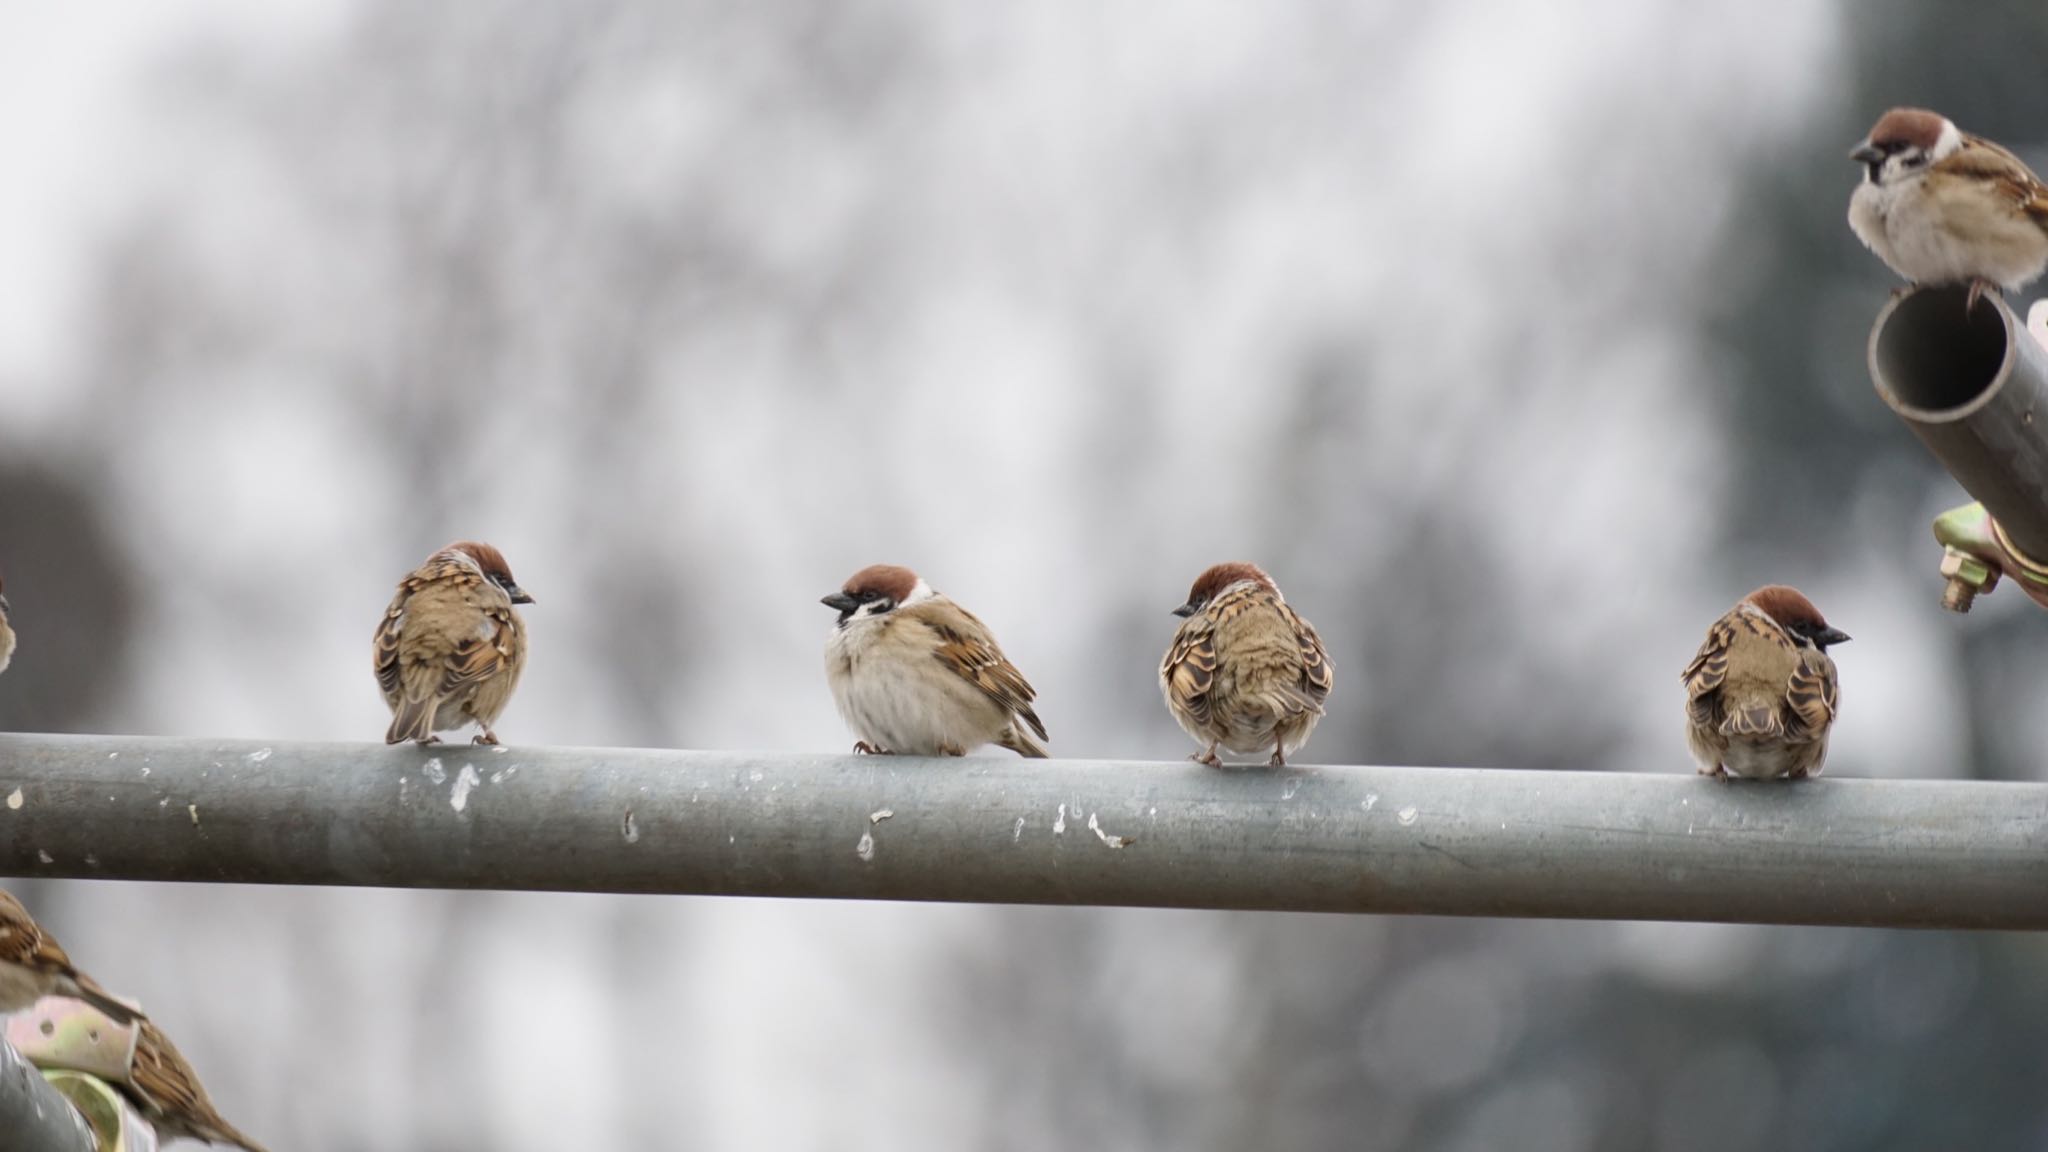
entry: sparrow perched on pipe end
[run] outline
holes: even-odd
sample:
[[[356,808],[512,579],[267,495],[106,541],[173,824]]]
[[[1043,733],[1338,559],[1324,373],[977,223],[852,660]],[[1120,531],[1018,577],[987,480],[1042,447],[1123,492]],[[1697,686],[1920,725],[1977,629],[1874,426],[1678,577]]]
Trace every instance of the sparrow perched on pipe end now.
[[[1190,759],[1219,767],[1218,746],[1242,755],[1272,748],[1269,766],[1278,767],[1310,737],[1333,686],[1334,669],[1314,628],[1287,604],[1273,579],[1253,564],[1238,562],[1213,565],[1196,579],[1185,603],[1172,613],[1184,618],[1159,668],[1159,682],[1170,714],[1205,749]]]
[[[1711,626],[1704,644],[1681,674],[1686,687],[1687,743],[1704,776],[1770,779],[1782,776],[1797,779],[1820,775],[1839,701],[1836,668],[1826,649],[1851,637],[1829,625],[1809,599],[1790,586],[1768,585],[1753,591]]]
[[[1044,741],[1048,733],[1033,708],[1036,692],[999,648],[990,630],[973,614],[936,592],[908,567],[875,564],[856,573],[839,589],[819,601],[839,614],[825,648],[826,675],[838,710],[857,738],[855,752],[956,757],[990,742],[1028,758],[1046,758],[1047,752],[1024,729]]]
[[[1895,272],[1914,284],[1968,284],[1970,308],[1987,292],[2017,291],[2048,269],[2048,187],[2010,151],[1989,140],[1963,133],[1943,115],[1925,109],[1901,107],[1888,110],[1849,155],[1864,168],[1864,178],[1851,195],[1848,218],[1854,233]]]

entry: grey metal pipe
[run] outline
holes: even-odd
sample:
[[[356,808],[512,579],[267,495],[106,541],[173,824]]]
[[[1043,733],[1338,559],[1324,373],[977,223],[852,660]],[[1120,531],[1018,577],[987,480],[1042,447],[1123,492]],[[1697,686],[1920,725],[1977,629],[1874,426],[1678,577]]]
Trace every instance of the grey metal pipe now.
[[[0,874],[127,879],[1475,915],[2048,929],[2048,783],[1834,780],[1764,784],[1708,780],[1680,770],[1658,775],[1391,767],[1218,771],[1192,764],[979,758],[945,760],[775,753],[263,743],[86,736],[0,735]]]
[[[1880,398],[1904,421],[1973,498],[1982,503],[2011,540],[2030,557],[2048,557],[2048,355],[2026,331],[2024,323],[1997,296],[1987,296],[1973,309],[1966,305],[1966,290],[1958,285],[1914,288],[1892,300],[1880,313],[1869,340],[1869,369]]]
[[[96,1141],[82,1117],[43,1076],[4,1041],[0,1039],[0,1147],[12,1152],[95,1152]]]

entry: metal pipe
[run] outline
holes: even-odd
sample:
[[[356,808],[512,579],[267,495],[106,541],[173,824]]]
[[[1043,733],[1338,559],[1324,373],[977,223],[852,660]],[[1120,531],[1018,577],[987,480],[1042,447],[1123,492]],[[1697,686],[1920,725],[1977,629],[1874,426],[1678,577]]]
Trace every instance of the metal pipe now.
[[[1765,784],[1708,780],[1688,771],[1648,774],[1380,767],[1309,767],[1218,771],[1185,762],[1164,763],[507,747],[260,743],[89,736],[0,735],[0,874],[125,879],[1473,915],[2048,929],[2048,784],[1833,779]]]
[[[48,1080],[4,1041],[0,1039],[0,1146],[11,1152],[95,1152],[96,1140],[83,1119]]]
[[[1988,294],[1972,308],[1961,285],[1913,288],[1893,299],[1880,313],[1869,340],[1868,366],[1879,396],[1913,431],[2027,557],[2048,557],[2048,354],[2000,298]]]

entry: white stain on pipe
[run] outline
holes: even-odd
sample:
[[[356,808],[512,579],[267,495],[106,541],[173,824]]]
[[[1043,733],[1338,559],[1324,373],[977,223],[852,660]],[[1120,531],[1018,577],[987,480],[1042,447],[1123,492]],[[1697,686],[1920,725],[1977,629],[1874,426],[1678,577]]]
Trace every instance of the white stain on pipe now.
[[[481,777],[470,764],[464,763],[451,789],[450,803],[453,810],[459,814],[464,811],[471,789],[481,783]]]
[[[1106,845],[1115,849],[1121,849],[1134,842],[1134,838],[1108,833],[1101,828],[1096,813],[1090,812],[1086,826]]]

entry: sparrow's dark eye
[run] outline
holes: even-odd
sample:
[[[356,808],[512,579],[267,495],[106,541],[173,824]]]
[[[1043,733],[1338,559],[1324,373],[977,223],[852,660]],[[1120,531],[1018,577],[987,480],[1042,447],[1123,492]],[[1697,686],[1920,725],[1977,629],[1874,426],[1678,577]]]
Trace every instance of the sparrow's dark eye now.
[[[857,598],[863,603],[871,603],[880,598],[880,594],[871,589],[862,591]]]

